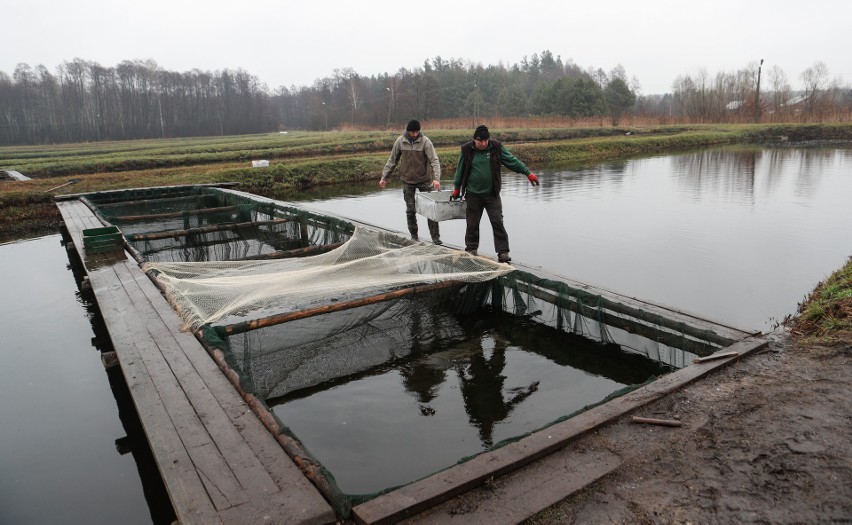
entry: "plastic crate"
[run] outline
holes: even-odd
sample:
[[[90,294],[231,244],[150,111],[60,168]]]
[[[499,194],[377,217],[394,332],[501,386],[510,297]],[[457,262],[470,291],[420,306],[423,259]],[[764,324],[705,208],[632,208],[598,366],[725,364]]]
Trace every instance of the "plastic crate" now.
[[[420,192],[418,191],[415,196],[415,209],[417,213],[427,218],[438,222],[447,220],[462,219],[466,218],[466,202],[462,201],[450,201],[451,191],[443,192],[439,191],[427,192]]]
[[[109,227],[87,229],[83,231],[83,240],[85,251],[90,254],[104,253],[123,250],[123,238],[119,229],[113,225]]]

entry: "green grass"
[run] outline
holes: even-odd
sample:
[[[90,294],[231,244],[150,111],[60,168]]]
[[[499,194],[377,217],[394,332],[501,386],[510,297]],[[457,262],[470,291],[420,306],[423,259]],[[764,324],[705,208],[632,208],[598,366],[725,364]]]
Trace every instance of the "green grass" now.
[[[823,343],[832,343],[844,334],[848,335],[852,334],[852,256],[842,268],[833,273],[830,277],[818,285],[806,300],[799,305],[798,316],[793,320],[793,332]]]
[[[246,163],[251,160],[264,159],[271,161],[320,157],[372,154],[389,151],[397,132],[294,132],[286,134],[273,133],[227,137],[211,137],[70,144],[54,146],[25,146],[0,148],[0,166],[21,172],[31,177],[55,177],[110,172],[193,166],[203,164]],[[530,160],[565,160],[584,156],[592,158],[614,154],[632,154],[637,152],[710,145],[721,143],[761,141],[782,135],[788,137],[844,134],[849,138],[848,126],[789,126],[698,125],[694,126],[661,126],[642,128],[611,128],[494,129],[494,135],[503,141],[534,153]],[[470,130],[436,130],[427,134],[438,149],[454,150],[463,142],[470,139]],[[599,141],[603,147],[592,152],[588,145]],[[565,148],[565,144],[576,144],[577,148]]]

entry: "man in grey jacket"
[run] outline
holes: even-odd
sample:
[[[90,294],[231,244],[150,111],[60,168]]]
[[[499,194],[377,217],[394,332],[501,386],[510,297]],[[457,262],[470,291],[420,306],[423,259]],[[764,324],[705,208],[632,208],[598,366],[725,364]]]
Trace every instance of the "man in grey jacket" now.
[[[403,183],[403,195],[406,206],[407,225],[413,240],[418,240],[418,227],[415,208],[415,191],[425,191],[440,190],[440,164],[434,147],[430,139],[420,133],[421,126],[419,120],[410,120],[406,127],[406,132],[396,139],[388,160],[384,168],[379,184],[381,188],[386,188],[388,176],[397,170]],[[432,242],[437,245],[441,244],[438,221],[427,220]]]

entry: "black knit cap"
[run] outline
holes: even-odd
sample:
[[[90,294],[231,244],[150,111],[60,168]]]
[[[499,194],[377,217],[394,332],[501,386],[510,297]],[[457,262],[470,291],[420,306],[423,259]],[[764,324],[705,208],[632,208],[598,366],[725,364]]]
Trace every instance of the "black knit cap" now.
[[[489,139],[490,136],[488,128],[484,125],[479,125],[476,129],[474,133],[474,139]]]
[[[420,123],[417,119],[412,119],[407,123],[406,130],[407,131],[411,132],[412,131],[420,131],[421,127]]]

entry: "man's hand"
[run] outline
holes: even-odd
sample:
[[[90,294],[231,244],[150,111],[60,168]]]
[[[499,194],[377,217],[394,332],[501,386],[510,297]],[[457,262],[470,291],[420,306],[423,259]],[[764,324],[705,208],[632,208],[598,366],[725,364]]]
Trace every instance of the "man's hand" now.
[[[458,189],[454,189],[451,195],[450,200],[460,200],[460,190]]]
[[[528,174],[528,179],[532,186],[539,186],[540,184],[538,177],[533,173]]]
[[[441,186],[440,182],[437,180],[433,180],[432,183],[432,187],[436,190],[440,190]]]
[[[386,187],[387,183],[388,182],[384,179],[381,179],[379,182],[379,184],[380,188],[384,189]]]

